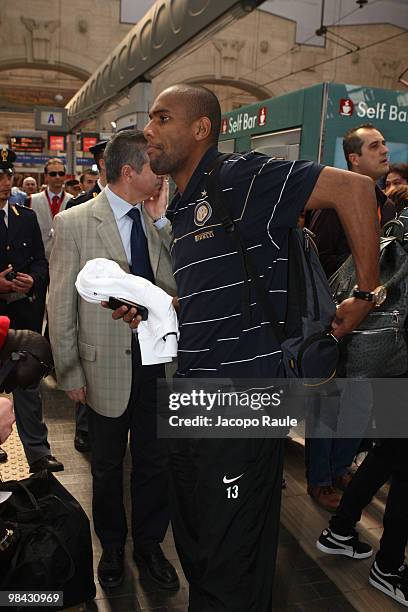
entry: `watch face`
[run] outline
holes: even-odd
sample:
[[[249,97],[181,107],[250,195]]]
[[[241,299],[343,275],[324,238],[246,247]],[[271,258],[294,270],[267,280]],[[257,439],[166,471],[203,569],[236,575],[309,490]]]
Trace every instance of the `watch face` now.
[[[387,295],[387,290],[385,286],[380,286],[376,288],[374,292],[373,292],[376,305],[377,306],[383,304],[386,299]]]

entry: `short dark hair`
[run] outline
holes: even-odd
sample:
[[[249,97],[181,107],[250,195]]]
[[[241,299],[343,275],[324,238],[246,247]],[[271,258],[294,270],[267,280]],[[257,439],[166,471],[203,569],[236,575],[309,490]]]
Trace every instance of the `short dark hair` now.
[[[400,185],[395,187],[387,194],[389,199],[393,202],[397,216],[408,206],[408,185]]]
[[[99,173],[96,171],[92,169],[87,169],[80,175],[79,182],[82,184],[86,175],[89,175],[97,177]]]
[[[210,137],[212,142],[217,143],[219,138],[221,123],[221,110],[219,101],[216,95],[210,90],[205,87],[197,85],[193,85],[186,83],[180,83],[171,87],[183,94],[185,105],[186,115],[193,121],[201,117],[208,117],[211,122],[211,128]]]
[[[76,179],[70,179],[64,182],[66,187],[71,187],[79,185],[79,181]]]
[[[48,166],[52,164],[57,164],[57,163],[63,167],[65,172],[65,166],[61,159],[59,158],[50,158],[46,163],[44,167],[44,174],[47,174],[48,172]]]
[[[104,154],[107,182],[112,183],[118,181],[121,175],[121,170],[124,165],[130,165],[139,173],[142,171],[143,167],[149,160],[146,151],[147,142],[142,131],[134,129],[119,132],[115,134],[107,144]]]
[[[387,175],[390,173],[394,173],[399,175],[408,182],[408,163],[401,163],[399,164],[390,164],[389,169],[389,173],[388,171]]]
[[[353,167],[349,160],[349,154],[354,153],[361,155],[363,140],[357,135],[357,131],[364,128],[365,129],[375,130],[377,129],[374,125],[370,123],[366,123],[350,129],[343,137],[343,149],[348,169],[350,170]]]

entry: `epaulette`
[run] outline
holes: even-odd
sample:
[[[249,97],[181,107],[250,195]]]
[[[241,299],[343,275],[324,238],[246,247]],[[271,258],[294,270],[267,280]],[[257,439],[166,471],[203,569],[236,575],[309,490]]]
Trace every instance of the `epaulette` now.
[[[29,207],[22,204],[14,203],[13,204],[9,204],[9,208],[13,211],[16,216],[19,216],[20,214],[20,210],[22,211],[27,210],[25,211],[29,211],[34,214],[35,214],[35,211],[34,211]]]

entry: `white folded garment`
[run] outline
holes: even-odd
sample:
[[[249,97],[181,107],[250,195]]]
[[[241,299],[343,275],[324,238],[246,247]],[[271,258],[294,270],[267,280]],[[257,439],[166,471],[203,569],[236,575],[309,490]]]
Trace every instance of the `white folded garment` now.
[[[143,366],[169,362],[177,356],[178,328],[177,316],[172,303],[172,297],[160,288],[144,278],[127,273],[115,262],[104,258],[97,258],[87,262],[78,275],[75,285],[80,296],[85,300],[92,303],[97,303],[108,300],[110,296],[120,299],[137,303],[144,306],[148,309],[148,319],[140,323],[137,329]]]

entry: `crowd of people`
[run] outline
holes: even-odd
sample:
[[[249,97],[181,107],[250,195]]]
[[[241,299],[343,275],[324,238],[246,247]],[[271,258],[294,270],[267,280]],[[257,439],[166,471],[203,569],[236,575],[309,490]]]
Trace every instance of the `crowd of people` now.
[[[282,374],[280,345],[269,330],[267,317],[250,286],[250,326],[244,325],[242,297],[248,278],[235,244],[214,213],[206,189],[206,178],[215,168],[221,113],[217,97],[205,88],[181,84],[165,89],[154,102],[144,132],[129,128],[92,148],[98,171],[86,170],[79,180],[67,178],[65,166],[58,157],[49,160],[44,169],[45,188],[39,192],[34,178],[25,176],[20,189],[13,185],[14,152],[4,148],[0,163],[0,314],[9,317],[11,328],[42,332],[46,317],[58,385],[76,405],[75,449],[91,453],[94,528],[103,548],[97,571],[102,588],[120,586],[124,573],[124,547],[128,529],[124,505],[123,461],[129,439],[132,461],[131,481],[133,558],[162,589],[179,589],[178,575],[160,547],[171,519],[176,546],[190,589],[189,611],[270,612],[278,535],[284,455],[284,439],[180,439],[169,442],[156,436],[157,380],[173,375],[181,379],[276,379]],[[359,283],[352,296],[338,305],[331,332],[338,340],[353,331],[375,307],[380,290],[378,250],[380,226],[397,216],[408,204],[408,164],[390,164],[385,138],[372,123],[353,127],[344,137],[344,152],[349,172],[307,161],[276,160],[255,153],[233,154],[221,164],[219,179],[232,217],[272,298],[279,321],[285,321],[287,290],[289,230],[301,221],[314,233],[324,271],[329,278],[352,253]],[[387,441],[375,444],[354,476],[349,469],[360,446],[361,439],[323,439],[316,436],[315,422],[306,423],[306,487],[314,502],[334,515],[316,544],[322,552],[360,558],[371,556],[372,548],[359,540],[355,528],[364,507],[382,484],[391,478],[381,546],[370,573],[370,583],[404,605],[408,605],[408,573],[403,563],[408,534],[404,506],[408,473],[403,464],[406,444]],[[143,365],[136,331],[141,319],[136,307],[121,306],[112,313],[106,306],[89,303],[79,297],[73,284],[87,261],[97,258],[113,259],[126,272],[149,280],[172,296],[179,323],[178,360]],[[31,472],[63,470],[63,466],[51,452],[43,416],[39,384],[13,391],[15,421]],[[2,403],[0,415],[5,414],[0,443],[11,428],[10,404]],[[177,185],[176,195],[168,205],[168,175]],[[8,460],[3,450],[0,461]]]

